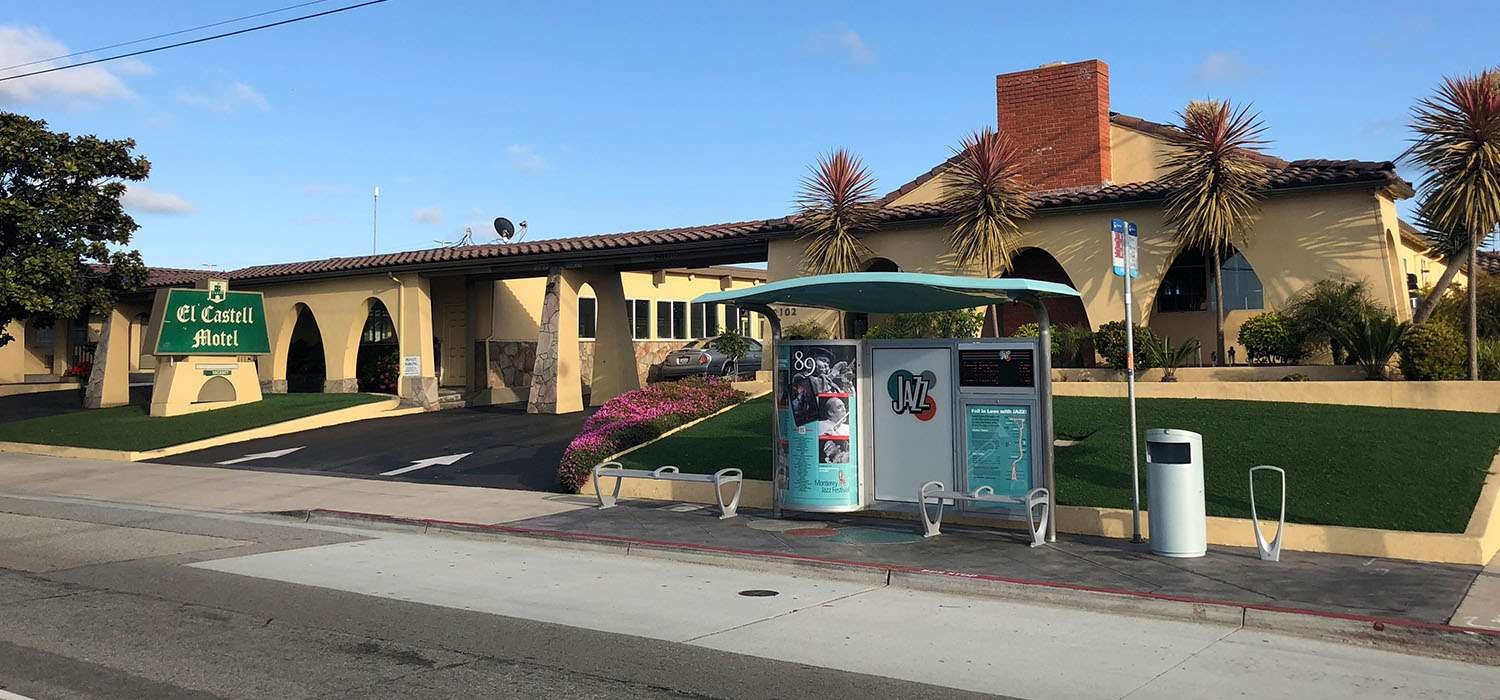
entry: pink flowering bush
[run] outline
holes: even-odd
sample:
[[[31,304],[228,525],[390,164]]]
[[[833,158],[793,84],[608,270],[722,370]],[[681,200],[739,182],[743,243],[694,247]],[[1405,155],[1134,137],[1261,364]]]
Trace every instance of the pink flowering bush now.
[[[578,492],[587,480],[594,466],[609,456],[657,437],[669,430],[742,401],[746,394],[733,388],[729,382],[716,378],[688,378],[677,382],[652,384],[620,395],[608,401],[587,419],[581,431],[566,448],[559,466],[559,482],[569,492]]]

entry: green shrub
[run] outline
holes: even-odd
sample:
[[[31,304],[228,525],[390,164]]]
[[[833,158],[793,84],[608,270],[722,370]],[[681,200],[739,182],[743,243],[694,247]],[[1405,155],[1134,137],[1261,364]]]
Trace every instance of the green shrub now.
[[[1430,381],[1435,380],[1462,379],[1466,374],[1466,350],[1464,338],[1460,333],[1445,323],[1429,322],[1411,327],[1402,341],[1400,365],[1403,376],[1408,380]]]
[[[1143,348],[1145,357],[1149,358],[1151,364],[1163,369],[1162,382],[1176,382],[1176,377],[1175,373],[1178,368],[1187,364],[1197,353],[1201,346],[1198,340],[1191,338],[1175,346],[1171,344],[1169,337],[1163,337],[1159,340],[1152,338],[1147,340]]]
[[[1489,339],[1500,339],[1500,275],[1480,275],[1477,293],[1478,298],[1477,315],[1479,337]],[[1468,313],[1467,290],[1459,285],[1455,285],[1437,302],[1430,320],[1437,320],[1458,329],[1461,334],[1466,334]]]
[[[1275,311],[1255,315],[1245,320],[1238,331],[1238,341],[1247,350],[1248,360],[1251,364],[1295,364],[1306,358],[1305,341],[1302,329],[1291,319]]]
[[[1361,314],[1358,318],[1334,330],[1334,337],[1346,351],[1350,360],[1365,369],[1367,379],[1386,379],[1386,367],[1401,346],[1403,337],[1410,327],[1410,323],[1397,321],[1391,313],[1381,311]]]
[[[1054,367],[1083,367],[1089,364],[1088,360],[1092,355],[1093,332],[1085,325],[1062,325],[1053,327],[1051,333],[1051,341],[1052,363]],[[1039,333],[1039,325],[1034,323],[1020,325],[1012,335],[1016,337],[1037,337]]]
[[[1335,364],[1348,364],[1352,362],[1335,336],[1337,329],[1346,328],[1365,314],[1384,310],[1370,295],[1365,281],[1322,280],[1294,294],[1282,308],[1281,313],[1292,321],[1307,347],[1328,346]]]
[[[1291,373],[1282,377],[1280,381],[1287,382],[1303,382],[1310,381],[1310,377],[1301,373]]]
[[[830,334],[827,328],[810,321],[804,321],[782,328],[782,338],[786,340],[813,340],[828,339]]]
[[[1093,335],[1093,346],[1109,367],[1123,370],[1126,366],[1126,346],[1125,327],[1123,321],[1112,321],[1102,325]],[[1133,330],[1136,349],[1140,350],[1157,342],[1154,333],[1144,326],[1136,325]],[[1138,371],[1148,369],[1155,366],[1148,352],[1136,352],[1136,367]]]
[[[1479,349],[1480,376],[1482,380],[1493,381],[1500,381],[1500,338],[1482,340]]]
[[[871,339],[946,338],[978,338],[983,322],[983,313],[965,309],[938,312],[903,314],[894,314],[868,329],[864,337]]]

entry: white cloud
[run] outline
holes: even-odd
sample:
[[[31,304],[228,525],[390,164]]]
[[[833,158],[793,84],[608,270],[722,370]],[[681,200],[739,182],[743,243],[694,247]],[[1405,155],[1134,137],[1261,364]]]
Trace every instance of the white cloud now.
[[[869,47],[859,33],[847,27],[842,27],[836,31],[816,33],[811,37],[810,46],[816,50],[842,52],[849,61],[855,64],[864,65],[871,63],[874,59],[874,52]]]
[[[1237,52],[1225,51],[1217,51],[1209,54],[1199,65],[1196,70],[1195,75],[1199,80],[1211,82],[1238,82],[1261,75],[1265,70],[1247,64]]]
[[[207,92],[195,92],[183,91],[178,93],[178,100],[184,104],[224,114],[232,113],[242,108],[252,108],[261,111],[269,111],[269,103],[264,95],[248,84],[237,81]]]
[[[442,208],[436,205],[425,207],[420,207],[413,210],[411,214],[411,220],[415,223],[429,225],[441,225],[445,218]]]
[[[550,169],[550,165],[546,159],[534,152],[530,146],[519,144],[513,144],[507,149],[512,165],[523,174],[534,176],[545,175]]]
[[[151,67],[141,61],[127,61],[115,64],[98,64],[0,82],[0,105],[51,102],[74,108],[108,100],[134,98],[134,94],[121,79],[122,75],[144,75],[151,72]],[[27,64],[71,53],[65,45],[39,29],[12,25],[0,25],[0,66]],[[65,64],[67,61],[48,61],[6,71],[2,75],[15,75]]]
[[[121,202],[126,208],[148,213],[173,215],[190,213],[195,210],[195,206],[184,198],[176,194],[154,191],[141,184],[130,184],[121,198]]]

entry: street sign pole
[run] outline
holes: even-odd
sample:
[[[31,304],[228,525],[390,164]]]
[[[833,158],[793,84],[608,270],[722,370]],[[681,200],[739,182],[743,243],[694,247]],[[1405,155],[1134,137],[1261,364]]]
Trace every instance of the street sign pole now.
[[[1133,323],[1133,278],[1139,274],[1138,263],[1138,238],[1136,224],[1115,218],[1112,222],[1112,241],[1114,252],[1114,272],[1122,278],[1124,301],[1124,320],[1126,340],[1126,372],[1131,452],[1132,484],[1132,542],[1140,543],[1145,541],[1141,534],[1141,520],[1135,378],[1135,363]]]

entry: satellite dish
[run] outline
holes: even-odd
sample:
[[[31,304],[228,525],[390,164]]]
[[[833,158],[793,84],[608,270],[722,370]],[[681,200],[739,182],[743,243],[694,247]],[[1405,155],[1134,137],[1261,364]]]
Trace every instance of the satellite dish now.
[[[498,217],[493,222],[494,229],[502,240],[508,241],[515,237],[516,228],[508,218]]]

